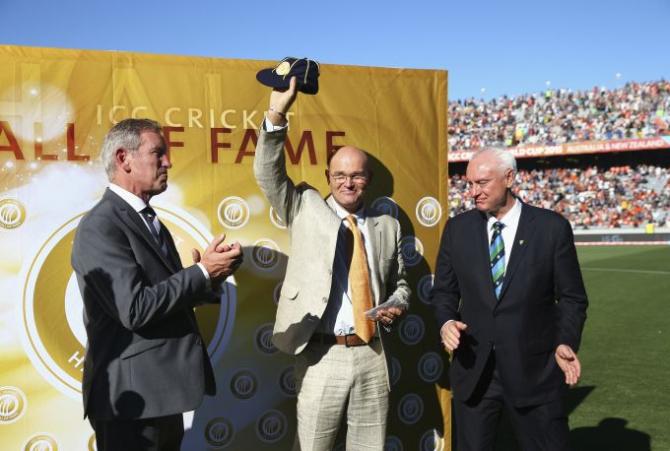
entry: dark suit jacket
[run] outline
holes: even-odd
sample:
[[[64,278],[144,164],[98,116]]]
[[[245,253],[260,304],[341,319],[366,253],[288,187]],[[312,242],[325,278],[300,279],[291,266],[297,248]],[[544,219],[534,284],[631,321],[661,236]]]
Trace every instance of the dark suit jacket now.
[[[485,215],[477,210],[468,211],[448,221],[441,240],[431,301],[440,328],[447,320],[459,320],[469,325],[454,354],[451,369],[451,381],[455,399],[466,400],[472,395],[492,349],[495,349],[496,364],[507,396],[518,406],[539,404],[558,397],[564,384],[564,375],[555,361],[554,352],[558,344],[567,344],[577,351],[586,314],[587,300],[575,249],[572,231],[569,222],[555,212],[522,204],[522,210],[503,284],[500,301],[496,300],[489,266],[488,241]]]
[[[182,268],[172,237],[164,226],[160,229],[168,248],[168,257],[163,254],[140,216],[127,202],[108,189],[101,200],[81,221],[76,232],[71,259],[84,303],[84,317],[88,340],[83,377],[84,414],[96,419],[123,419],[159,417],[192,410],[200,404],[204,393],[213,394],[215,390],[213,371],[192,310],[197,301],[215,301],[205,276],[199,267]]]

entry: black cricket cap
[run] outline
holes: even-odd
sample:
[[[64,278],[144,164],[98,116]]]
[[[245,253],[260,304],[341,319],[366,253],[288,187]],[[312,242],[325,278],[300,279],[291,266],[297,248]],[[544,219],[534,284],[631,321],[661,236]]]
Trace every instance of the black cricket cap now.
[[[315,95],[318,91],[319,64],[316,61],[305,58],[300,58],[286,57],[276,67],[261,70],[256,75],[257,80],[264,85],[274,88],[285,89],[289,87],[290,80],[292,76],[296,77],[298,91],[308,94]]]

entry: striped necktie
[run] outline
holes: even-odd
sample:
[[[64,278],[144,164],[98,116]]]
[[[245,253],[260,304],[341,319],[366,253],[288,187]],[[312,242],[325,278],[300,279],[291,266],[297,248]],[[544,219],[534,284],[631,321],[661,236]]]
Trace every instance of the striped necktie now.
[[[352,214],[345,218],[349,224],[353,237],[353,245],[352,254],[349,271],[349,284],[353,311],[355,332],[364,342],[369,343],[375,332],[375,323],[367,319],[365,312],[373,307],[372,296],[370,285],[370,278],[366,253],[364,244],[362,234],[357,224],[357,220]]]
[[[502,285],[505,272],[505,253],[504,244],[501,233],[504,226],[505,225],[498,221],[493,224],[493,232],[489,249],[491,273],[496,296],[499,300],[502,287]]]
[[[154,222],[156,218],[156,213],[152,207],[148,206],[139,212],[143,216],[147,223],[150,231],[153,237],[157,243],[164,255],[167,256],[167,247],[165,243]]]

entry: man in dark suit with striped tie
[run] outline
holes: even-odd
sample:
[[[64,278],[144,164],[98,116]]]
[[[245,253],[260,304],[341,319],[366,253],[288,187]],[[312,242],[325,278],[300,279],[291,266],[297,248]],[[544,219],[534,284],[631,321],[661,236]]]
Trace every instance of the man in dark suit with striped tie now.
[[[431,301],[445,348],[453,354],[451,371],[457,451],[493,450],[497,425],[503,408],[508,412],[522,450],[567,450],[569,430],[561,395],[566,387],[578,383],[581,368],[577,353],[586,316],[587,300],[569,222],[557,213],[525,204],[514,196],[512,189],[516,173],[516,162],[509,150],[487,149],[475,154],[468,165],[466,174],[476,209],[461,214],[450,220],[444,230],[438,255]]]
[[[73,246],[72,261],[84,303],[84,320],[88,339],[83,376],[84,415],[88,417],[95,431],[98,450],[179,450],[184,430],[182,413],[199,407],[204,394],[213,394],[215,390],[214,374],[193,310],[196,305],[220,299],[215,288],[241,264],[242,254],[239,243],[223,244],[223,236],[212,241],[202,256],[194,250],[194,265],[183,268],[172,236],[159,220],[149,203],[152,197],[165,191],[171,164],[160,125],[149,119],[126,119],[113,127],[104,139],[101,155],[110,183],[102,198],[84,217],[79,224]]]

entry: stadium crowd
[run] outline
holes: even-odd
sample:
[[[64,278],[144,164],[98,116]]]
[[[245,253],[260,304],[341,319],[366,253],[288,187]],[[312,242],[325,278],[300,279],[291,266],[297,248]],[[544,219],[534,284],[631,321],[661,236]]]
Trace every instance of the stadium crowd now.
[[[467,150],[492,146],[496,147],[539,144],[552,145],[578,141],[653,137],[669,133],[670,117],[670,82],[661,80],[644,83],[628,83],[620,89],[609,90],[597,87],[588,91],[548,90],[539,94],[528,94],[515,97],[505,96],[487,101],[472,99],[449,102],[449,142],[451,151]]]
[[[658,166],[640,165],[635,167],[623,166],[604,169],[593,166],[586,168],[563,168],[520,170],[517,174],[517,196],[528,203],[557,211],[569,219],[574,228],[580,229],[603,228],[635,228],[653,224],[657,227],[670,227],[670,169]],[[450,178],[449,196],[451,217],[459,213],[474,208],[472,200],[467,194],[467,183],[464,176],[454,173]]]

